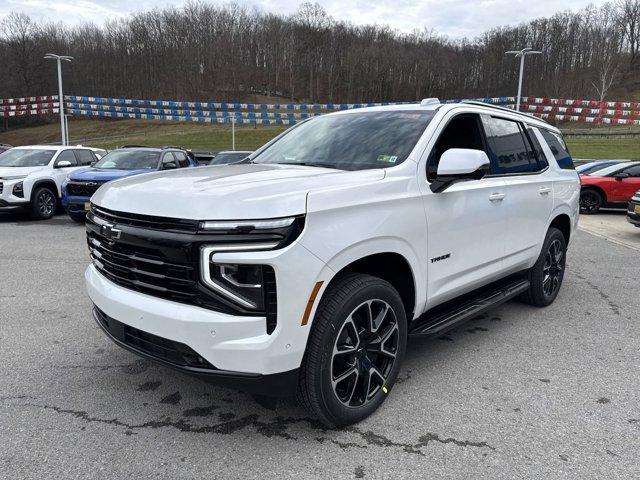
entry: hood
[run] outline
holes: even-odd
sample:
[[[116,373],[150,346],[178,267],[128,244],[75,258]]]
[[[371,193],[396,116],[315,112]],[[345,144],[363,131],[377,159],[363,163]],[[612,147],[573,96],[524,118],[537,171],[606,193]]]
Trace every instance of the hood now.
[[[20,176],[26,176],[33,173],[48,168],[45,166],[38,166],[34,167],[0,167],[0,179],[9,177],[8,178]]]
[[[111,169],[103,169],[90,167],[85,169],[77,170],[69,175],[69,179],[73,181],[95,181],[104,182],[144,173],[148,173],[154,170],[144,169],[133,170]]]
[[[324,168],[286,165],[233,164],[227,165],[182,169],[166,172],[159,172],[115,181],[101,186],[91,199],[93,203],[111,210],[166,217],[202,220],[208,219],[221,220],[273,218],[306,213],[306,197],[310,190],[344,186],[380,180],[385,176],[384,170],[344,171]]]

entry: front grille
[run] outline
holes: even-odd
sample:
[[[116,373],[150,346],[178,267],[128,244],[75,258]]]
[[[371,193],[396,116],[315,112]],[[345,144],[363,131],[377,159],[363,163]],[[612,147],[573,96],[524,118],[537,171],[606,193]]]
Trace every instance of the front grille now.
[[[161,217],[113,211],[100,207],[92,206],[92,212],[95,216],[104,220],[110,223],[116,223],[120,225],[125,225],[156,230],[169,231],[175,231],[193,233],[197,233],[199,222],[196,220],[187,220],[164,217]]]
[[[106,182],[87,182],[69,181],[66,186],[68,194],[74,196],[84,196],[89,197],[93,195],[97,190],[101,186]]]
[[[165,361],[177,366],[186,367],[194,367],[215,370],[216,368],[187,345],[155,335],[149,333],[124,324],[110,317],[98,308],[94,306],[96,317],[102,327],[113,337],[117,340],[137,350],[157,359]]]

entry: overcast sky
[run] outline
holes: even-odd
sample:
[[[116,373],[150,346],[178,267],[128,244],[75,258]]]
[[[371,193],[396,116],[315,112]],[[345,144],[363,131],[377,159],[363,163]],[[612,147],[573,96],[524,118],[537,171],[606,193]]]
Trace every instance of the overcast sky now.
[[[547,16],[565,9],[577,10],[591,3],[598,5],[603,4],[605,0],[492,0],[398,0],[394,1],[370,0],[318,0],[328,13],[337,20],[347,20],[357,24],[377,23],[407,32],[415,28],[429,28],[453,38],[473,37],[495,26],[518,23],[541,16]],[[166,6],[182,6],[187,0],[79,0],[75,1],[53,0],[0,0],[0,17],[12,11],[24,12],[37,19],[77,23],[91,21],[100,24],[109,18],[123,17],[131,12]],[[240,5],[256,6],[266,11],[281,13],[293,13],[297,8],[301,0],[237,0]],[[211,3],[223,4],[225,0],[206,0]]]

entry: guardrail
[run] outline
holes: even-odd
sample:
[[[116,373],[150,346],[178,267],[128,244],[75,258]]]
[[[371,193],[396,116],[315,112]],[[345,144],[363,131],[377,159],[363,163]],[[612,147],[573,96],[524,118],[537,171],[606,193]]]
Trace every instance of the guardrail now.
[[[104,118],[144,119],[183,122],[266,125],[291,125],[310,117],[333,111],[347,110],[373,106],[405,104],[410,102],[330,103],[317,104],[297,103],[250,103],[152,100],[79,96],[65,96],[65,109],[70,115]],[[640,125],[640,102],[629,102],[617,101],[605,102],[577,99],[557,99],[545,97],[522,97],[521,110],[550,121],[614,125]],[[16,98],[0,100],[0,108],[4,117],[51,114],[58,113],[59,104],[57,96]],[[504,96],[477,98],[472,100],[514,108],[515,97]],[[463,101],[459,99],[449,99],[446,103]]]

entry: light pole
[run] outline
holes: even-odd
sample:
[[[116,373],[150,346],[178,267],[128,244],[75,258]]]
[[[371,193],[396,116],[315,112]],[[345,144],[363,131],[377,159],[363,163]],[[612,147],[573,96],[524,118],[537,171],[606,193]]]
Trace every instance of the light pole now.
[[[516,58],[520,57],[520,63],[519,78],[517,98],[516,105],[516,110],[519,111],[520,109],[521,94],[522,88],[524,66],[525,56],[528,55],[539,54],[543,53],[540,51],[536,51],[531,48],[527,47],[519,51],[510,51],[504,52],[508,55],[515,55]]]
[[[59,92],[59,108],[61,128],[61,145],[68,145],[68,140],[66,134],[64,110],[64,99],[62,87],[62,76],[61,61],[65,61],[70,62],[74,59],[70,56],[58,55],[49,53],[44,56],[45,59],[55,59],[57,62],[58,82]]]

